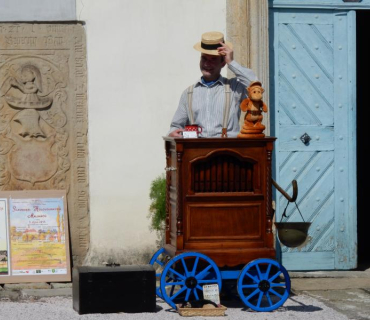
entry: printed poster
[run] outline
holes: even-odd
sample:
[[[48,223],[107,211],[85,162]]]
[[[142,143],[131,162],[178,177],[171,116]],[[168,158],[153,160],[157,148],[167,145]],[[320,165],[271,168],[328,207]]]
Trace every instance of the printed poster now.
[[[10,246],[11,272],[13,276],[34,275],[58,275],[67,274],[69,262],[67,258],[65,223],[65,211],[63,198],[52,198],[18,199],[10,198],[9,203]]]
[[[220,303],[220,296],[218,284],[213,284],[209,285],[203,285],[203,293],[204,299],[209,300],[217,304],[218,306]]]
[[[9,273],[8,258],[8,241],[7,224],[8,226],[7,219],[7,199],[1,199],[0,197],[0,276],[8,275]]]

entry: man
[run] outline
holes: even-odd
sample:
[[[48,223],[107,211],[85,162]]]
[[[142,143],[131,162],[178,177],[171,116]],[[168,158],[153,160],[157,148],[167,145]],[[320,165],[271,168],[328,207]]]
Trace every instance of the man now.
[[[246,89],[252,81],[258,80],[256,76],[252,70],[243,67],[233,60],[233,55],[232,44],[224,41],[224,37],[222,33],[218,32],[208,32],[203,34],[201,42],[194,45],[194,49],[201,52],[200,65],[202,76],[193,86],[184,91],[180,99],[179,105],[171,123],[170,130],[168,135],[172,137],[181,137],[183,129],[186,125],[191,123],[191,119],[202,128],[201,137],[221,137],[224,126],[228,137],[235,137],[239,132],[239,119],[241,111],[239,106],[242,100],[246,98]],[[227,64],[236,77],[228,80],[221,76],[221,69]],[[227,84],[230,84],[230,89],[229,98],[227,98]]]

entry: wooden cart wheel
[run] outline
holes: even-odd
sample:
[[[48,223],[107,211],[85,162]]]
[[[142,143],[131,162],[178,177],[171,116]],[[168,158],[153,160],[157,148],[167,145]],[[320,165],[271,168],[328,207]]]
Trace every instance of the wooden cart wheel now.
[[[221,291],[222,281],[220,272],[215,262],[205,255],[197,252],[186,252],[172,258],[165,266],[161,276],[160,284],[160,288],[163,299],[173,308],[176,309],[176,304],[190,301],[203,299],[203,285],[208,284],[218,284]]]
[[[279,263],[270,259],[257,259],[246,265],[242,270],[238,278],[237,283],[238,292],[241,299],[246,306],[256,311],[271,311],[276,309],[283,305],[289,296],[290,292],[290,278],[285,268]]]
[[[170,259],[170,258],[167,254],[164,248],[161,248],[153,255],[149,263],[151,266],[152,264],[156,271],[156,293],[159,298],[163,299],[160,289],[160,285],[159,285],[162,272],[165,265]]]

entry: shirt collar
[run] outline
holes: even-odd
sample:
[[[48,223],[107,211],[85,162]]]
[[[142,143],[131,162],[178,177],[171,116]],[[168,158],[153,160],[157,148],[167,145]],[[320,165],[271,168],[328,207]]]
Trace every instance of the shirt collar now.
[[[225,79],[224,77],[220,75],[220,76],[212,85],[208,86],[211,87],[215,86],[218,83],[222,85],[225,85],[226,81],[226,77]],[[202,78],[199,78],[199,79],[195,85],[196,86],[201,86],[208,87],[202,82]]]

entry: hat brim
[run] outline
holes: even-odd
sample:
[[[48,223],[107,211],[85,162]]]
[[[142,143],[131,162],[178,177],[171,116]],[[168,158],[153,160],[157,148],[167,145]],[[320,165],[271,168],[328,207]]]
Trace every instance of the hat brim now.
[[[201,46],[201,42],[198,42],[192,47],[196,50],[203,53],[211,55],[220,55],[217,49],[215,50],[207,50],[202,48]],[[233,47],[232,43],[225,41],[225,44],[232,49]]]

